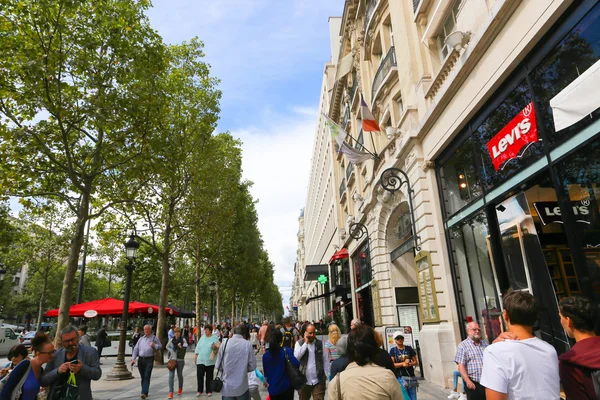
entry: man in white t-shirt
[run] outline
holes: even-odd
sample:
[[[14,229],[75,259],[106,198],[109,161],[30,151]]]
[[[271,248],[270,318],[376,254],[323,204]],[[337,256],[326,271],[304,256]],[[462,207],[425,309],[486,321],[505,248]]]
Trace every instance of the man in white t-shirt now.
[[[530,293],[519,291],[513,291],[506,294],[503,299],[504,317],[509,330],[518,340],[511,340],[497,341],[484,351],[482,376],[480,382],[486,389],[486,400],[535,400],[539,399],[550,400],[560,400],[560,381],[558,369],[558,360],[556,350],[549,344],[539,339],[533,335],[533,327],[538,315],[538,305],[536,299]]]

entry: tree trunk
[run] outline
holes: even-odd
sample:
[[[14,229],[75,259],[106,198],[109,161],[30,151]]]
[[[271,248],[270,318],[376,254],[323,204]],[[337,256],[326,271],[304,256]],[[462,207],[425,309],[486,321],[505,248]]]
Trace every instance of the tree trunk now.
[[[163,263],[162,270],[162,278],[160,294],[159,311],[157,325],[157,335],[163,346],[162,350],[157,353],[157,357],[155,357],[155,364],[160,365],[164,364],[164,352],[167,342],[167,336],[165,331],[166,319],[166,314],[165,309],[168,299],[169,274],[170,262],[169,258],[171,242],[170,239],[170,235],[172,230],[171,225],[172,207],[171,207],[165,228],[163,243],[163,248],[162,259]]]
[[[195,286],[196,316],[196,325],[200,331],[201,312],[200,293],[200,281],[201,267],[201,263],[200,254],[201,256],[200,244],[198,243],[196,255],[196,269]],[[200,337],[200,332],[198,332],[198,333]]]
[[[221,320],[220,309],[220,287],[219,282],[217,279],[216,294],[216,316],[217,314],[216,323],[217,325],[220,324]]]
[[[56,330],[57,334],[54,340],[55,347],[58,347],[58,334],[62,329],[68,325],[70,317],[70,309],[72,302],[72,294],[73,284],[78,266],[79,255],[83,244],[86,223],[89,217],[89,212],[90,192],[82,194],[81,202],[79,206],[78,214],[76,219],[74,233],[71,242],[71,246],[62,288],[57,326]]]
[[[49,271],[47,269],[44,276],[44,280],[41,294],[40,296],[38,313],[37,322],[37,326],[36,331],[40,332],[43,315],[44,305],[47,288],[48,279],[48,275]]]
[[[232,300],[231,298],[232,303],[232,307],[231,316],[232,326],[236,324],[235,323],[237,319],[236,311],[235,290],[233,290],[232,295]]]

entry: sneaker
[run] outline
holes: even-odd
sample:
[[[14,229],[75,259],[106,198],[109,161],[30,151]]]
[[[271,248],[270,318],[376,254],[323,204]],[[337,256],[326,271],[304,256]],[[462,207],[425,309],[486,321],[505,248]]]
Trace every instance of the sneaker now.
[[[202,396],[202,392],[197,392],[196,398],[197,397],[201,397]]]
[[[147,397],[147,395],[146,394],[142,394],[140,397],[142,398],[140,399],[146,399]]]
[[[448,397],[446,398],[449,399],[460,399],[460,394],[455,391],[452,391]]]
[[[458,399],[459,400],[467,400],[467,397],[465,393],[462,393]]]
[[[168,399],[173,399],[173,392],[169,392],[168,397]]]
[[[207,397],[211,397],[212,395],[213,394],[209,392],[208,394],[207,392]]]
[[[182,390],[184,389],[180,388],[179,389],[177,393],[177,395],[181,395],[182,394]]]

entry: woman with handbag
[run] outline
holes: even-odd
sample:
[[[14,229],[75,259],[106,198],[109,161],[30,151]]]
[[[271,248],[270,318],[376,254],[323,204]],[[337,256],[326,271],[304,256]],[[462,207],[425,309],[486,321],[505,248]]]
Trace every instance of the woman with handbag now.
[[[294,356],[293,349],[286,347],[281,347],[281,343],[283,339],[283,335],[280,330],[276,329],[271,331],[269,338],[269,345],[268,349],[263,356],[263,362],[264,374],[268,384],[268,390],[271,400],[294,400],[294,389],[286,370],[286,364],[289,363],[295,368],[300,368],[300,362]]]
[[[217,335],[213,334],[213,326],[209,324],[204,326],[204,335],[201,336],[196,346],[195,353],[195,358],[197,382],[197,397],[201,396],[204,391],[205,382],[206,383],[207,397],[212,395],[209,384],[213,379],[216,358],[219,348],[220,343]]]
[[[54,347],[47,335],[45,333],[39,332],[32,340],[31,346],[35,356],[31,361],[27,360],[22,361],[13,369],[0,393],[0,399],[5,400],[36,400],[37,396],[40,391],[40,380],[42,373],[42,365],[51,361],[54,355]]]
[[[174,330],[175,336],[171,339],[167,345],[169,356],[168,366],[169,372],[169,392],[168,399],[172,399],[174,390],[174,379],[175,371],[177,371],[179,387],[177,394],[181,396],[183,387],[183,369],[185,364],[185,360],[184,362],[187,347],[187,343],[182,336],[181,328],[177,327]]]

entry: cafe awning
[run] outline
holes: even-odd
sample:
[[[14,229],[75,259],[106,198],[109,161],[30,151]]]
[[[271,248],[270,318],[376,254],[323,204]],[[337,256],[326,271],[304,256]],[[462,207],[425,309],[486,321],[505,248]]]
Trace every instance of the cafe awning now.
[[[348,257],[348,252],[346,248],[342,248],[336,252],[331,258],[329,262],[329,264],[336,260],[349,258]]]
[[[600,108],[600,77],[600,61],[598,61],[549,101],[552,108],[556,132],[564,129],[578,122],[588,116],[594,111]]]
[[[106,298],[72,305],[69,313],[71,317],[83,317],[86,311],[96,311],[98,315],[110,315],[117,316],[122,315],[124,304],[123,300],[111,298]],[[134,301],[129,303],[128,314],[133,314],[135,313],[155,315],[158,313],[158,306],[145,303],[137,302]],[[46,312],[45,317],[57,317],[59,310],[58,308]],[[170,308],[166,307],[166,312],[168,316],[170,313]],[[180,315],[177,311],[173,309],[173,315]]]
[[[305,269],[305,272],[304,281],[316,281],[320,275],[324,275],[328,276],[329,274],[329,268],[328,264],[323,264],[319,265],[307,265]]]

